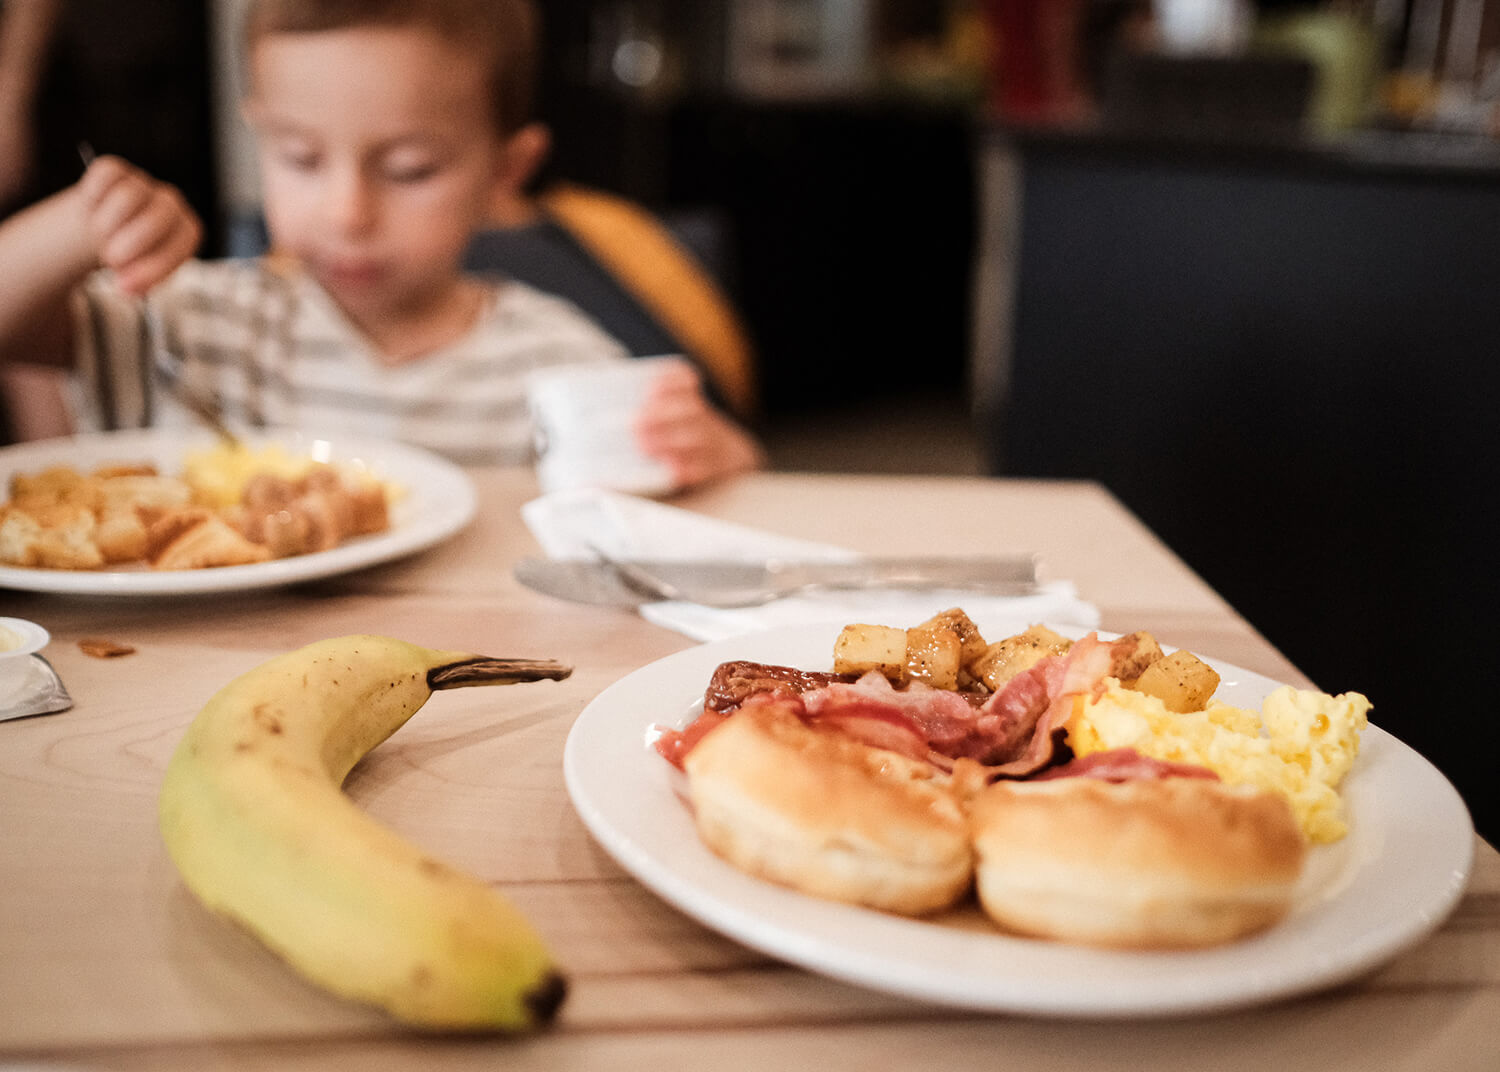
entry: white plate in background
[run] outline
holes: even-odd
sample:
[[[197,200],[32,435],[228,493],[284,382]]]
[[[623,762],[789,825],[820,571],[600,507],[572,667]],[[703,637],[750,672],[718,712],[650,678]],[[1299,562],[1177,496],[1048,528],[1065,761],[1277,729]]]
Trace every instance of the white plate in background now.
[[[804,895],[742,873],[706,849],[695,832],[682,775],[649,747],[653,724],[679,727],[695,717],[712,672],[723,661],[741,659],[823,670],[831,665],[836,625],[774,631],[701,645],[649,664],[608,687],[581,712],[565,744],[564,769],[569,794],[588,829],[613,858],[644,885],[690,916],[747,946],[817,972],[882,991],[963,1008],[1064,1017],[1139,1017],[1203,1013],[1258,1004],[1331,986],[1368,971],[1435,930],[1461,897],[1472,862],[1474,834],[1467,810],[1451,784],[1420,754],[1373,725],[1363,732],[1360,755],[1343,787],[1351,832],[1335,845],[1314,847],[1289,918],[1262,934],[1218,948],[1184,952],[1117,952],[899,917]],[[1217,698],[1256,710],[1277,682],[1209,658],[1223,678]],[[985,635],[1003,636],[1026,627],[1024,622],[985,630]]]
[[[357,538],[329,550],[253,564],[180,571],[153,571],[144,567],[108,570],[55,570],[0,566],[0,587],[52,593],[135,596],[182,595],[258,589],[329,577],[409,555],[449,539],[471,521],[477,505],[473,484],[460,467],[425,450],[392,442],[340,435],[324,438],[296,431],[278,430],[243,434],[245,442],[255,448],[277,443],[294,455],[310,455],[319,460],[357,464],[401,489],[391,511],[391,527],[384,532]],[[34,473],[53,465],[66,465],[85,472],[100,464],[153,461],[164,475],[181,474],[188,451],[212,447],[216,441],[211,431],[146,430],[88,434],[0,447],[0,496],[12,473]]]

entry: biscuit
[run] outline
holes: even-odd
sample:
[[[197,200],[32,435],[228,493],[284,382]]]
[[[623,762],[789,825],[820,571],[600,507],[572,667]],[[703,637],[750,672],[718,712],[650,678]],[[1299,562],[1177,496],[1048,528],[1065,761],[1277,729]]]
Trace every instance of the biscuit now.
[[[704,736],[683,760],[699,836],[713,851],[744,871],[813,895],[908,915],[926,914],[950,906],[971,887],[973,856],[966,820],[942,773],[929,765],[802,722],[795,701],[758,696]]]
[[[980,904],[993,920],[1008,930],[1064,941],[1127,948],[1190,948],[1224,943],[1269,927],[1289,912],[1307,848],[1288,802],[1280,794],[1198,778],[1167,778],[1112,782],[1085,776],[1036,782],[999,782],[975,796],[971,814],[977,858],[976,883]]]

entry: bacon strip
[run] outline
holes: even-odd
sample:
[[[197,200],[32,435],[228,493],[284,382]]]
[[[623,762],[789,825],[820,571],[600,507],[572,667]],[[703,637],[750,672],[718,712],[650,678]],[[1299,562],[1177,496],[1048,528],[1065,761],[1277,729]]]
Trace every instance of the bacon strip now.
[[[814,726],[822,726],[837,730],[866,744],[902,754],[915,759],[926,760],[929,749],[928,740],[921,725],[900,708],[856,692],[852,695],[845,695],[817,705],[805,704],[805,721]]]
[[[899,691],[881,674],[871,671],[852,683],[836,683],[805,693],[802,698],[814,719],[824,717],[826,712],[847,705],[879,705],[898,712],[915,726],[923,741],[922,755],[930,748],[950,757],[967,754],[963,748],[974,732],[981,697],[971,698],[966,694],[935,688],[915,681]]]
[[[749,698],[734,711],[748,704],[774,701],[783,703],[808,725],[839,732],[871,746],[896,752],[917,759],[927,759],[928,743],[919,725],[895,706],[881,702],[856,690],[821,700],[815,712],[810,710],[803,697],[778,693],[761,693]],[[686,756],[706,734],[729,718],[730,714],[706,708],[695,720],[681,730],[663,729],[652,746],[657,752],[681,770]]]
[[[1075,642],[1066,654],[1045,657],[1032,668],[1016,676],[986,704],[981,713],[982,720],[993,720],[988,727],[995,740],[995,748],[982,759],[993,777],[1024,777],[1044,768],[1056,759],[1064,727],[1072,711],[1074,697],[1100,690],[1113,665],[1112,646],[1091,633]]]
[[[680,770],[684,768],[683,760],[704,735],[726,719],[727,715],[705,709],[696,719],[681,730],[664,728],[653,744],[655,751]]]

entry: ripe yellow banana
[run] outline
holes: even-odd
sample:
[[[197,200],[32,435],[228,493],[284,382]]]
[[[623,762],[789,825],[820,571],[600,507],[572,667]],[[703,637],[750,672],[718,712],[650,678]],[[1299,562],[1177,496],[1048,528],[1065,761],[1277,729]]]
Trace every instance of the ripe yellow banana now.
[[[459,652],[436,651],[377,635],[329,639],[274,658],[229,683],[197,715],[168,765],[160,798],[160,824],[167,848],[188,887],[206,906],[239,922],[309,979],[343,996],[376,1004],[403,1021],[432,1028],[524,1030],[550,1021],[567,989],[535,929],[506,899],[474,877],[443,864],[361,812],[339,787],[354,764],[407,721],[435,689],[565,678],[572,669],[550,661],[490,659]]]

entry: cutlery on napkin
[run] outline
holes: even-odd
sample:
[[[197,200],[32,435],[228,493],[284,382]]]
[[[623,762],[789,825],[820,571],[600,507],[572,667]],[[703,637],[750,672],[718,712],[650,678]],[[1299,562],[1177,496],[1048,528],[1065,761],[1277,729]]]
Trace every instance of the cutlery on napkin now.
[[[991,594],[1030,595],[1037,591],[1035,556],[870,558],[836,561],[767,557],[756,560],[716,558],[652,559],[618,559],[595,547],[595,560],[526,558],[517,563],[514,575],[528,587],[572,601],[622,606],[665,601],[680,601],[721,608],[752,607],[815,589],[861,590],[870,588],[963,589]]]
[[[860,563],[868,560],[846,548],[794,538],[709,517],[644,498],[604,490],[580,489],[550,493],[522,505],[522,518],[548,558],[567,563],[552,572],[580,572],[586,562],[608,570],[600,555],[619,560],[649,560],[661,564],[708,559],[763,565],[769,560],[793,560],[803,563]],[[1026,595],[997,594],[962,585],[927,588],[815,588],[754,606],[713,607],[682,601],[641,602],[639,592],[617,599],[614,605],[635,605],[644,619],[704,641],[775,628],[825,622],[841,624],[857,621],[913,624],[949,607],[962,606],[976,621],[1017,623],[1018,628],[1041,621],[1093,628],[1100,622],[1098,608],[1080,599],[1070,581],[1056,580],[1026,585]],[[548,569],[541,563],[517,566],[517,578],[541,587],[538,577]],[[1020,556],[1030,569],[1030,556]]]

